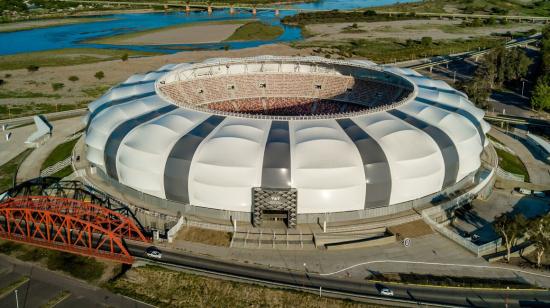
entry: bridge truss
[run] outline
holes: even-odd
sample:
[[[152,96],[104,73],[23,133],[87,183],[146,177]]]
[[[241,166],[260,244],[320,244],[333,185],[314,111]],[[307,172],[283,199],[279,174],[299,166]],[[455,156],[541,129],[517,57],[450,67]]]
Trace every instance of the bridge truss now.
[[[27,243],[46,248],[102,258],[129,264],[133,263],[133,258],[125,246],[124,239],[128,239],[145,242],[150,242],[131,218],[111,209],[85,201],[53,196],[22,196],[20,197],[9,197],[0,203],[0,237],[9,240]]]

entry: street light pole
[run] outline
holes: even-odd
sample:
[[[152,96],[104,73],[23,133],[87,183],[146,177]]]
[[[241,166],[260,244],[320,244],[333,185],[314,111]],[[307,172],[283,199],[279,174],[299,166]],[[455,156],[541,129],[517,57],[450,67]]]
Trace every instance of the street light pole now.
[[[15,292],[16,306],[16,308],[19,308],[18,297],[18,291],[17,289],[13,292]]]
[[[525,82],[526,81],[522,80],[522,84],[521,95],[523,98],[524,94],[524,88]]]

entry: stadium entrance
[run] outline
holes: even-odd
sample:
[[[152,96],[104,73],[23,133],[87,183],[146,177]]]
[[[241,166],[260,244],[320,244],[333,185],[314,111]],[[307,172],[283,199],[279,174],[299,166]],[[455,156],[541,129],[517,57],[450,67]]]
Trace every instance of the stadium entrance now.
[[[295,228],[297,223],[297,193],[296,189],[275,189],[253,188],[253,216],[252,218],[254,226],[258,227],[261,226],[264,221],[283,221],[288,228]]]

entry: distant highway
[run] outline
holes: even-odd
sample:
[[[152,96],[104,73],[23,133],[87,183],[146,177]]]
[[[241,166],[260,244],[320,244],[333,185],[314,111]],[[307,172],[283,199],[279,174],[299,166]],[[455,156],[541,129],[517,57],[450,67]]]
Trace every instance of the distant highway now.
[[[546,290],[504,290],[452,288],[396,284],[385,285],[392,289],[395,295],[394,297],[383,297],[378,294],[376,283],[356,280],[326,277],[311,273],[261,267],[239,263],[228,262],[209,257],[202,257],[181,252],[176,253],[171,251],[163,250],[161,263],[178,266],[188,270],[224,279],[240,281],[276,287],[281,287],[319,294],[319,291],[326,296],[349,299],[383,305],[396,306],[414,306],[418,305],[436,307],[495,306],[504,306],[505,302],[513,306],[538,305],[542,307],[550,305],[550,292]],[[133,243],[128,243],[129,250],[134,256],[144,258],[144,246]]]
[[[429,68],[435,66],[444,64],[472,57],[481,56],[489,52],[493,48],[488,48],[483,50],[466,52],[458,54],[452,55],[448,55],[431,58],[427,62],[413,65],[407,67],[415,70]],[[538,33],[531,36],[523,38],[516,39],[510,41],[503,46],[506,48],[512,48],[530,44],[535,42],[541,39],[542,35]]]

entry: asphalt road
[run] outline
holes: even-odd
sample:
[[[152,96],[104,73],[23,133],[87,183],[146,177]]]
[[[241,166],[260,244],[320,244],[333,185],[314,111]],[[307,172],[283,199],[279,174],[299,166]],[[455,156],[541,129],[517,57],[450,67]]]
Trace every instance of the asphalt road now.
[[[371,300],[364,298],[362,300],[375,301],[375,296],[379,297],[377,288],[381,286],[371,282],[360,281],[349,279],[331,278],[313,273],[290,271],[286,271],[230,262],[187,254],[162,251],[162,262],[173,264],[203,271],[219,273],[239,277],[245,280],[255,279],[259,283],[276,283],[299,288],[307,287],[317,291],[321,286],[324,293],[333,291],[346,293],[349,298],[361,299],[363,297],[373,296]],[[504,306],[507,302],[510,307],[550,307],[550,292],[545,290],[527,290],[523,291],[509,290],[510,291],[435,287],[413,286],[392,284],[388,285],[394,292],[394,299],[447,305],[477,307]],[[131,253],[137,257],[145,257],[143,246],[128,242],[128,247]]]

